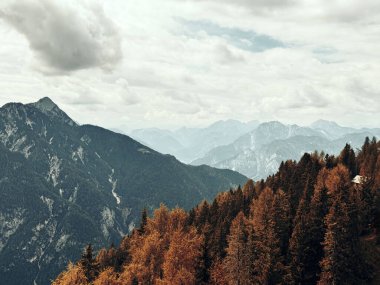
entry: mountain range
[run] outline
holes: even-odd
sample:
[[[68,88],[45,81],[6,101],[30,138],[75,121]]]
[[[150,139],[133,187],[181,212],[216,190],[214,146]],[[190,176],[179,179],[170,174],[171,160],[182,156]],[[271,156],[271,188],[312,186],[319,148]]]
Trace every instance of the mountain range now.
[[[183,164],[171,155],[164,155],[126,136],[92,125],[80,125],[73,120],[53,102],[48,98],[43,98],[37,102],[29,104],[9,103],[0,108],[0,284],[24,284],[45,285],[60,272],[69,260],[78,260],[78,254],[89,241],[96,248],[116,243],[138,223],[143,208],[153,209],[164,203],[169,207],[179,206],[189,209],[204,199],[211,200],[219,192],[244,183],[248,178],[232,170],[221,170],[206,166],[194,166]]]
[[[289,125],[276,121],[260,123],[256,121],[245,123],[228,120],[215,123],[205,129],[193,129],[194,138],[183,139],[179,145],[186,145],[186,148],[174,147],[166,142],[175,140],[184,129],[173,131],[154,129],[144,129],[131,132],[131,136],[138,140],[146,142],[151,148],[175,155],[178,159],[186,161],[194,165],[207,165],[223,169],[229,169],[237,171],[255,180],[264,178],[276,172],[281,162],[288,159],[297,160],[306,152],[323,151],[330,154],[338,154],[345,144],[349,143],[354,148],[360,147],[364,141],[365,137],[380,136],[380,128],[363,128],[359,129],[343,127],[332,121],[319,120],[308,126]],[[223,137],[223,130],[230,133],[228,137],[229,141],[216,140],[212,139],[219,136]],[[203,152],[193,151],[198,143],[203,146]],[[206,142],[213,141],[213,145]],[[186,157],[181,154],[186,153]]]
[[[155,128],[141,129],[134,130],[128,133],[130,136],[144,144],[162,153],[172,154],[182,162],[189,163],[204,156],[207,152],[216,147],[232,143],[240,136],[254,129],[259,125],[259,121],[252,121],[245,123],[235,120],[227,120],[225,121],[219,121],[205,128],[191,128],[183,127],[174,131]]]

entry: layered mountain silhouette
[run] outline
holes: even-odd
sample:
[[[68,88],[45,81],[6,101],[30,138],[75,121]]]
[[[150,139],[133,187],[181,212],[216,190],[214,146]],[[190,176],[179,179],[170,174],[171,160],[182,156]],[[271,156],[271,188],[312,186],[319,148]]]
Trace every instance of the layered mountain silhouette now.
[[[232,143],[224,146],[220,146],[211,150],[201,158],[195,160],[191,163],[195,165],[200,165],[204,164],[219,168],[225,168],[235,170],[256,180],[265,178],[278,170],[281,162],[290,159],[298,161],[305,152],[323,151],[330,154],[338,154],[347,142],[355,149],[361,146],[366,137],[378,136],[380,133],[380,129],[357,129],[342,127],[333,122],[319,121],[314,124],[310,127],[302,127],[295,125],[286,125],[275,121],[260,124],[256,129],[240,137]]]
[[[254,129],[259,125],[259,121],[252,121],[245,123],[235,120],[227,120],[223,121],[219,121],[205,128],[193,128],[183,127],[174,131],[155,128],[143,129],[138,129],[129,133],[131,137],[145,144],[162,153],[172,154],[177,158],[185,163],[189,163],[204,156],[207,152],[216,147],[232,143],[242,135]]]
[[[263,179],[277,171],[281,162],[288,159],[297,160],[306,152],[323,151],[330,154],[338,154],[346,143],[350,143],[354,149],[361,146],[366,136],[380,136],[380,129],[376,128],[371,129],[365,128],[359,129],[343,127],[332,121],[319,120],[307,127],[303,127],[296,125],[287,125],[277,121],[266,122],[259,124],[256,120],[249,123],[228,120],[217,122],[204,129],[192,129],[192,135],[187,137],[182,136],[183,140],[175,146],[167,142],[178,139],[183,129],[173,131],[154,129],[137,130],[130,134],[137,139],[147,142],[152,148],[163,150],[174,155],[180,159],[189,162],[194,165],[207,165],[223,169],[235,170],[253,179]],[[214,145],[203,143],[203,153],[198,152],[197,143],[213,141]],[[223,137],[223,133],[229,133],[227,140],[214,140],[213,137]],[[193,140],[191,136],[200,137],[200,140]],[[181,154],[186,152],[186,158]],[[184,149],[183,145],[188,145]]]
[[[139,221],[140,213],[143,208],[153,209],[164,203],[170,207],[180,206],[189,209],[204,199],[210,200],[219,192],[245,182],[247,178],[237,172],[212,168],[208,166],[189,166],[178,161],[174,156],[162,154],[126,136],[93,125],[80,125],[73,120],[53,102],[48,97],[31,104],[9,103],[0,108],[0,272],[1,284],[49,284],[49,280],[56,276],[70,260],[78,260],[78,253],[89,241],[97,248],[119,242],[122,236],[128,233]]]

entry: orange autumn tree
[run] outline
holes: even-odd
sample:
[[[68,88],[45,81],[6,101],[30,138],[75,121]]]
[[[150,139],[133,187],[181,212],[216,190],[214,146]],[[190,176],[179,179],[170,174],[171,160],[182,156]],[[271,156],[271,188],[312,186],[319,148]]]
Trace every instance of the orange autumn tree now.
[[[225,266],[223,260],[216,260],[213,264],[210,271],[210,284],[215,285],[228,285],[228,281],[225,270]]]
[[[163,270],[162,266],[164,262],[164,255],[169,246],[168,222],[170,217],[170,211],[162,204],[154,213],[153,217],[147,219],[145,231],[144,235],[140,235],[138,231],[135,231],[132,237],[130,245],[130,250],[131,262],[126,265],[120,277],[120,279],[130,284],[136,278],[141,284],[155,284],[156,279],[161,279],[163,276]]]
[[[124,269],[119,279],[120,280],[130,285],[135,279],[142,284],[195,284],[196,267],[200,259],[201,251],[202,237],[198,234],[193,226],[186,226],[188,215],[183,209],[176,208],[171,211],[162,204],[159,209],[155,210],[152,218],[147,218],[143,236],[136,230],[131,239],[130,250],[131,262]]]
[[[71,263],[68,264],[67,270],[63,272],[58,276],[56,280],[52,282],[52,285],[87,285],[88,283],[87,278],[86,278],[84,269],[79,265],[74,265]]]
[[[116,274],[112,268],[107,268],[99,274],[99,275],[93,283],[92,285],[123,285],[123,283],[122,282],[118,280],[118,278]]]
[[[249,277],[249,266],[250,268],[249,259],[247,246],[248,234],[248,222],[243,213],[241,211],[234,220],[233,220],[228,238],[227,256],[224,260],[223,265],[227,280],[229,285],[241,285],[248,284]]]
[[[163,266],[163,279],[157,284],[176,285],[196,285],[196,270],[201,254],[202,237],[197,234],[195,229],[192,228],[187,231],[177,230],[172,235],[169,248],[165,255],[165,260]]]
[[[366,144],[356,156],[348,145],[339,157],[322,154],[305,154],[299,162],[289,161],[282,164],[278,173],[258,182],[248,181],[246,185],[219,194],[212,203],[204,201],[187,213],[179,207],[171,210],[162,205],[150,216],[143,210],[141,226],[122,239],[120,245],[100,250],[95,258],[92,257],[92,248],[88,246],[77,265],[70,264],[67,270],[59,275],[53,284],[60,285],[201,285],[312,284],[371,284],[372,270],[375,264],[372,250],[380,229],[380,207],[378,202],[380,179],[380,142],[366,140]],[[361,184],[351,180],[356,168],[367,177]]]
[[[252,284],[276,284],[281,282],[281,272],[283,269],[283,265],[280,256],[281,253],[280,248],[280,243],[278,235],[276,232],[276,224],[274,219],[275,215],[275,211],[274,207],[275,203],[275,198],[272,189],[266,187],[257,200],[253,202],[252,209],[253,214],[252,223],[253,228],[252,247],[255,247],[253,252],[254,256],[250,258],[253,260],[253,264],[254,272],[251,278]]]
[[[354,208],[351,199],[351,184],[349,171],[344,165],[339,165],[332,170],[327,178],[326,183],[328,191],[330,207],[325,221],[327,228],[323,244],[324,246],[324,257],[320,263],[322,271],[318,285],[331,284],[362,284],[365,265],[360,252],[359,237],[357,231],[357,226],[354,222],[356,218],[357,213],[353,212]]]

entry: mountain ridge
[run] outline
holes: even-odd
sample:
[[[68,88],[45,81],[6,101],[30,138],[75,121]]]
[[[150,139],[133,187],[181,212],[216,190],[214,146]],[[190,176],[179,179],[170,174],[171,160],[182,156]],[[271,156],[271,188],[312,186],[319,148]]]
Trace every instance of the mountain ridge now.
[[[244,183],[247,178],[241,174],[227,170],[219,170],[206,166],[196,167],[183,164],[170,155],[161,154],[127,136],[97,126],[87,125],[80,125],[71,120],[57,105],[44,98],[43,102],[31,104],[10,103],[3,106],[0,110],[0,217],[3,226],[0,226],[0,275],[6,284],[48,284],[49,279],[62,269],[68,261],[77,258],[76,253],[89,242],[98,246],[120,241],[121,237],[130,231],[138,221],[143,207],[150,209],[157,207],[162,202],[171,207],[180,206],[188,209],[204,199],[210,200],[219,192]]]
[[[256,129],[240,137],[231,144],[212,149],[202,158],[193,161],[192,164],[197,165],[207,164],[219,168],[226,168],[238,171],[254,179],[264,179],[277,171],[281,161],[290,159],[294,160],[298,160],[304,152],[324,151],[333,154],[338,154],[340,150],[346,143],[350,143],[355,148],[360,147],[366,136],[375,136],[379,134],[378,129],[354,129],[342,127],[335,123],[332,124],[328,123],[329,128],[331,125],[338,129],[335,134],[334,131],[321,129],[319,124],[317,129],[295,125],[286,125],[276,121],[261,123]]]
[[[256,125],[252,125],[249,130],[245,129],[235,132],[235,128],[226,129],[232,133],[230,144],[226,140],[213,146],[209,145],[200,153],[196,146],[196,152],[190,147],[186,148],[188,161],[195,166],[204,164],[219,168],[225,168],[238,171],[254,179],[263,179],[275,172],[282,160],[293,159],[298,160],[302,152],[311,152],[324,150],[336,155],[344,145],[353,141],[353,148],[359,147],[364,140],[366,136],[379,136],[380,129],[376,128],[371,129],[367,128],[358,129],[341,126],[335,122],[324,120],[317,120],[309,126],[300,126],[296,124],[284,124],[278,121],[273,121],[258,123],[256,120]],[[165,152],[173,154],[180,159],[184,159],[179,149],[172,144],[166,145],[160,134],[164,134],[180,141],[180,133],[175,134],[171,131],[166,130],[154,129],[154,135],[145,137],[149,145],[152,149],[165,149]],[[215,125],[223,126],[227,122],[239,124],[236,120],[217,121],[204,129],[194,129],[180,128],[185,132],[192,134],[202,142],[213,139],[214,133],[212,131]],[[153,134],[149,130],[140,129],[141,141],[145,130],[149,134]],[[186,135],[183,144],[190,146],[195,144],[190,140],[186,142]],[[298,145],[298,150],[288,144]],[[298,141],[293,140],[296,135]],[[310,137],[314,137],[313,143]],[[222,134],[219,129],[218,134]]]

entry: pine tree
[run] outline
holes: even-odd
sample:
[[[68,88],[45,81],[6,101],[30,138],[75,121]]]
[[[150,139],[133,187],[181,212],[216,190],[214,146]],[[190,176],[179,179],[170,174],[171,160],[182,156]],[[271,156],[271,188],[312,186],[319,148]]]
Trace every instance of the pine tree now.
[[[126,263],[130,262],[130,258],[131,258],[130,254],[130,250],[131,236],[128,235],[123,238],[117,250],[116,264],[115,269],[116,272],[120,272],[122,269],[124,263]]]
[[[81,258],[79,262],[79,265],[83,268],[85,276],[86,276],[87,280],[91,282],[95,279],[97,272],[97,267],[95,263],[95,259],[93,257],[93,252],[92,245],[88,244],[83,253]]]
[[[196,284],[196,269],[201,252],[202,237],[196,233],[196,229],[192,228],[186,233],[179,229],[172,234],[170,245],[165,255],[165,261],[163,265],[163,277],[158,284],[177,285],[191,285]]]
[[[250,195],[252,194],[250,193],[255,194],[254,191],[254,183],[252,179],[249,179],[243,187],[243,189],[242,190],[245,195]]]
[[[215,260],[210,271],[210,276],[211,274],[210,280],[210,284],[215,285],[228,285],[228,282],[225,269],[224,268],[224,264],[222,260],[218,259],[216,260]]]
[[[147,223],[147,216],[148,218],[147,210],[148,209],[144,208],[141,215],[141,221],[139,230],[140,234],[144,234]]]
[[[305,232],[307,232],[305,254],[307,257],[305,264],[304,273],[305,271],[304,278],[305,284],[316,284],[320,272],[319,262],[323,259],[323,248],[322,244],[326,230],[324,219],[328,211],[328,202],[327,189],[325,182],[329,173],[328,169],[322,169],[319,173],[314,192],[310,205],[310,211],[307,217]]]
[[[196,220],[196,225],[198,226],[202,226],[206,224],[206,222],[208,222],[210,207],[209,203],[207,201],[203,201],[200,206],[199,213]]]
[[[233,220],[228,238],[227,255],[224,260],[224,267],[229,285],[243,285],[248,284],[249,277],[248,272],[248,261],[247,250],[246,246],[248,234],[247,229],[247,222],[243,212],[240,212],[234,220]]]
[[[132,285],[139,285],[139,283],[137,277],[133,277],[131,284]]]
[[[332,170],[326,181],[330,203],[329,211],[326,217],[326,225],[327,229],[324,239],[324,257],[321,262],[322,273],[318,284],[322,285],[327,284],[361,284],[366,277],[363,272],[364,264],[360,252],[358,235],[350,217],[350,182],[350,177],[349,170],[341,165]]]
[[[250,279],[253,284],[276,284],[281,282],[283,269],[284,271],[283,262],[281,259],[280,244],[279,239],[276,233],[274,217],[274,196],[273,191],[269,188],[265,188],[253,205],[253,217],[252,221],[253,231],[254,257],[249,257],[255,261],[253,262],[254,274]]]
[[[178,207],[177,207],[171,211],[169,216],[169,220],[167,222],[167,234],[170,234],[178,230],[185,230],[186,223],[187,219],[187,213],[182,209]]]
[[[107,259],[109,263],[109,266],[113,266],[111,267],[116,268],[117,262],[117,256],[118,252],[115,247],[114,243],[111,243],[111,245],[107,252]]]
[[[52,285],[85,285],[89,284],[82,266],[78,265],[74,265],[70,262],[69,264],[66,271],[62,272],[52,283]]]
[[[122,282],[118,280],[117,281],[117,276],[114,271],[110,268],[108,268],[100,273],[99,275],[93,283],[93,285],[122,285]]]
[[[148,284],[153,285],[156,279],[161,279],[163,276],[163,270],[162,266],[164,262],[164,256],[168,245],[166,240],[162,237],[158,231],[153,231],[142,238],[137,238],[137,240],[132,243],[131,250],[132,260],[124,269],[120,277],[121,280],[125,280],[129,284],[135,278],[142,284]]]
[[[368,137],[366,140],[361,151],[359,153],[358,158],[359,170],[359,174],[365,177],[367,178],[365,179],[371,180],[375,178],[376,166],[377,161],[379,152],[377,143],[376,138],[373,138],[370,142]]]
[[[288,195],[280,188],[275,195],[273,203],[274,211],[275,230],[280,242],[281,255],[285,257],[287,253],[288,245],[290,237],[291,231],[290,203]]]
[[[96,260],[97,264],[99,265],[99,269],[102,270],[109,266],[110,266],[110,262],[109,262],[107,254],[107,250],[104,248],[102,248],[97,255]]]
[[[294,284],[304,284],[305,276],[305,269],[307,260],[309,257],[305,252],[307,245],[307,239],[309,234],[306,230],[306,225],[307,213],[308,205],[307,207],[306,197],[303,197],[300,201],[295,218],[294,227],[291,238],[289,243],[290,268],[291,272],[292,280]]]
[[[153,215],[153,219],[147,219],[147,223],[145,227],[145,229],[148,233],[156,231],[157,232],[162,236],[166,235],[168,228],[168,222],[170,218],[170,213],[168,208],[163,204],[161,204],[159,208],[154,211]]]
[[[357,166],[355,153],[354,151],[349,144],[346,144],[339,156],[339,162],[341,163],[348,168],[350,175],[351,178],[355,176],[357,173]]]
[[[210,273],[209,271],[212,264],[212,259],[210,255],[210,244],[211,240],[210,240],[212,232],[211,233],[212,229],[210,225],[211,224],[206,224],[202,231],[202,242],[200,247],[201,253],[197,261],[196,272],[196,284],[208,284],[210,279]]]
[[[379,142],[368,139],[356,158],[348,144],[337,159],[317,153],[304,155],[299,163],[289,161],[281,164],[280,171],[265,181],[254,183],[250,180],[242,189],[232,190],[219,194],[212,204],[205,201],[188,213],[178,207],[171,211],[162,204],[150,218],[142,212],[142,226],[123,239],[119,247],[112,246],[108,250],[102,249],[94,261],[91,244],[87,247],[78,263],[59,275],[53,285],[99,285],[144,284],[148,285],[189,284],[237,285],[312,284],[326,285],[333,284],[370,284],[371,268],[367,263],[367,257],[373,264],[376,259],[363,250],[373,249],[374,228],[380,228],[380,206],[377,192],[380,187],[380,169]],[[361,174],[368,178],[358,185],[350,182],[355,158]]]
[[[317,274],[319,274],[319,261],[321,260],[323,253],[321,244],[324,236],[324,229],[323,220],[327,212],[327,190],[325,184],[326,178],[329,172],[323,168],[318,175],[314,191],[310,191],[309,178],[305,186],[304,194],[299,204],[294,222],[294,227],[289,245],[289,254],[292,284],[315,284]],[[314,196],[310,197],[311,193]]]

